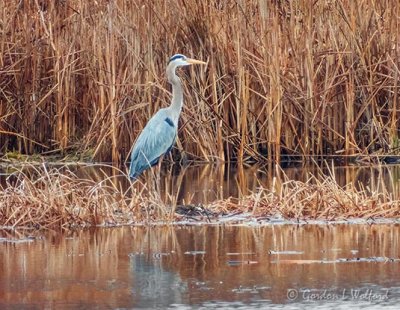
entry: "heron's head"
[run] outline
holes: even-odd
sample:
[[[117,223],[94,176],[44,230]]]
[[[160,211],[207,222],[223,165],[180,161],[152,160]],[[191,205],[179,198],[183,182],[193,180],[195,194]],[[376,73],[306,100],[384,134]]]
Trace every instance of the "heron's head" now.
[[[192,65],[193,64],[205,64],[207,63],[199,60],[189,58],[184,55],[180,54],[174,54],[170,59],[168,63],[168,66],[172,66],[171,65],[176,68],[176,67]]]

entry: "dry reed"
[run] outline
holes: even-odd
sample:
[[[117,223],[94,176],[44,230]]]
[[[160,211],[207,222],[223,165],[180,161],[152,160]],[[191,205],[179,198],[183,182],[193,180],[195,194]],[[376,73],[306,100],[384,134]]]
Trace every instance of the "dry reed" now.
[[[311,176],[307,181],[281,180],[276,179],[269,188],[261,188],[251,195],[236,199],[232,198],[224,199],[202,206],[186,205],[177,207],[177,197],[168,196],[166,201],[151,187],[144,186],[142,190],[130,183],[127,175],[121,171],[116,175],[105,177],[100,181],[79,177],[66,167],[50,168],[43,165],[38,167],[31,166],[29,170],[17,170],[9,176],[4,184],[0,186],[0,227],[32,227],[36,228],[59,227],[63,228],[106,225],[136,225],[160,223],[169,224],[195,221],[206,222],[220,222],[233,215],[241,214],[242,219],[263,219],[277,216],[292,220],[335,220],[359,218],[398,218],[400,214],[400,200],[389,193],[382,180],[378,180],[367,187],[351,184],[340,186],[332,175]]]
[[[312,220],[332,221],[354,219],[399,218],[400,214],[400,200],[394,198],[392,194],[383,189],[358,188],[353,184],[349,184],[342,188],[331,176],[325,176],[321,179],[313,176],[306,182],[289,180],[278,186],[279,190],[275,188],[268,189],[262,188],[258,192],[240,200],[234,199],[229,199],[222,201],[215,201],[208,209],[219,214],[223,213],[228,214],[245,212],[249,218],[255,219],[260,218],[266,219],[275,217],[277,215],[289,220],[299,220],[303,221]]]
[[[81,152],[97,160],[111,160],[116,164],[125,160],[133,142],[149,117],[158,109],[167,105],[170,97],[164,73],[166,61],[171,54],[179,52],[209,61],[207,68],[191,68],[183,74],[186,96],[177,150],[193,159],[208,160],[279,160],[282,154],[304,157],[329,154],[369,154],[380,151],[386,154],[399,154],[399,27],[400,4],[397,0],[315,1],[302,0],[288,1],[257,0],[223,1],[147,1],[141,0],[119,1],[58,1],[35,0],[31,1],[3,1],[0,16],[0,153],[11,151],[27,154]]]
[[[40,167],[30,166],[29,174],[19,169],[8,177],[5,185],[0,186],[0,210],[1,226],[10,227],[26,226],[39,228],[44,227],[57,227],[86,226],[129,223],[136,218],[132,211],[134,207],[139,205],[134,194],[130,199],[126,199],[126,193],[113,186],[109,185],[106,181],[98,182],[88,179],[77,178],[75,174],[67,168],[48,168],[44,165]]]

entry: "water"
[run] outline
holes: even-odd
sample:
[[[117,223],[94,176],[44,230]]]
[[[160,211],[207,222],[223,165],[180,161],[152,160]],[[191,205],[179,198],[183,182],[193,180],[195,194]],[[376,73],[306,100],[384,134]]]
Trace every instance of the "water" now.
[[[400,225],[354,225],[312,225],[228,226],[132,227],[106,228],[71,232],[39,231],[32,232],[0,230],[0,309],[33,309],[54,308],[58,309],[119,308],[172,308],[176,309],[203,308],[336,308],[373,308],[383,305],[397,310],[400,301],[399,248]],[[269,187],[275,178],[306,181],[320,170],[316,167],[290,168],[282,170],[272,167],[253,166],[249,168],[205,165],[163,170],[161,182],[161,196],[176,195],[178,203],[208,203],[228,197],[241,197],[255,191],[261,186]],[[369,166],[365,167],[339,167],[325,171],[334,177],[341,186],[351,183],[368,188],[390,191],[394,197],[400,197],[400,166]],[[127,186],[125,179],[118,176],[119,172],[111,167],[91,166],[70,167],[81,177],[102,181],[109,177],[114,186]],[[0,182],[4,182],[11,169],[7,167],[0,171]],[[150,184],[152,178],[148,173],[142,180]]]
[[[361,183],[364,189],[384,190],[393,194],[395,198],[400,199],[400,165],[358,166],[337,166],[333,168],[329,164],[311,165],[300,167],[289,167],[282,169],[275,166],[264,166],[254,165],[250,166],[222,165],[190,165],[183,168],[177,165],[163,169],[161,176],[161,198],[168,203],[168,196],[177,196],[177,204],[208,204],[220,199],[231,197],[239,198],[257,191],[260,186],[269,188],[273,182],[274,178],[283,182],[287,180],[293,180],[308,181],[312,174],[321,178],[321,171],[326,175],[331,175],[342,186],[352,183],[359,187]],[[79,177],[92,179],[98,182],[112,182],[114,186],[124,188],[128,187],[128,180],[120,175],[120,171],[110,166],[100,165],[68,165],[69,169],[73,170]],[[155,190],[154,179],[150,171],[146,171],[135,185],[138,191],[142,191],[144,182],[151,192]],[[11,166],[0,166],[0,184],[4,183],[7,176],[16,170]],[[33,169],[27,168],[25,174]]]
[[[225,165],[192,165],[182,168],[175,166],[163,170],[161,176],[161,198],[166,201],[169,195],[177,196],[177,204],[208,204],[220,199],[231,197],[241,198],[254,192],[260,187],[270,188],[275,179],[281,182],[288,180],[297,180],[305,182],[312,176],[321,177],[321,173],[331,176],[342,186],[353,182],[357,187],[362,184],[363,188],[389,191],[400,200],[400,165],[358,166],[337,166],[333,167],[328,164],[321,164],[321,166],[311,165],[300,167],[295,166],[282,169],[274,165],[266,166],[255,165],[249,166]],[[119,175],[113,168],[97,166],[93,167],[81,166],[77,171],[81,176],[95,179],[99,181],[104,180],[106,176]],[[152,191],[155,187],[151,173],[148,170],[140,180],[146,183]],[[115,177],[114,181],[119,179],[123,185],[127,179]],[[141,185],[137,183],[137,188],[141,190]]]
[[[373,308],[379,305],[396,307],[400,300],[400,287],[399,262],[386,260],[399,258],[400,225],[344,225],[326,226],[308,225],[302,226],[283,225],[251,228],[242,226],[140,227],[126,227],[80,231],[64,233],[48,232],[37,232],[26,239],[28,233],[20,231],[8,232],[2,230],[0,242],[0,309],[43,308],[71,309],[108,308],[187,308],[192,307],[223,308],[307,308],[311,307],[331,308],[352,307]]]

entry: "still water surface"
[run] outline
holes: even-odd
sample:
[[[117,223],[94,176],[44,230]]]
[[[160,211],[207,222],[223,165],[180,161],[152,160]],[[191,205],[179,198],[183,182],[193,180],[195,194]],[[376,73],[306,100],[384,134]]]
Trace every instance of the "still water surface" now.
[[[333,167],[328,163],[318,165],[311,165],[300,167],[290,167],[282,168],[273,165],[267,166],[254,165],[250,166],[226,165],[191,165],[184,167],[172,166],[163,170],[161,174],[160,189],[161,199],[167,202],[169,196],[177,196],[177,204],[208,204],[220,199],[231,197],[240,198],[255,192],[259,187],[270,188],[273,183],[277,184],[292,180],[307,182],[314,176],[322,181],[328,176],[334,178],[341,187],[351,183],[358,187],[375,191],[386,191],[393,194],[395,198],[400,199],[400,165],[354,166],[337,166]],[[81,165],[82,166],[71,167],[80,177],[93,179],[102,183],[106,178],[115,186],[124,188],[129,185],[126,177],[122,177],[119,170],[109,166],[97,165],[93,166]],[[153,192],[156,188],[152,169],[145,172],[134,186],[140,191],[145,187]]]
[[[160,190],[160,198],[168,204],[169,197],[177,197],[177,204],[207,204],[230,197],[240,198],[255,192],[259,187],[270,188],[272,183],[277,184],[290,180],[296,180],[306,182],[313,176],[321,180],[329,176],[335,179],[340,186],[344,186],[350,183],[367,190],[386,191],[393,194],[393,198],[400,199],[400,165],[354,166],[338,166],[332,167],[330,162],[318,165],[297,166],[282,168],[273,165],[267,166],[254,165],[250,166],[226,165],[215,165],[209,164],[197,165],[193,164],[185,167],[173,166],[165,167],[161,173]],[[121,175],[121,171],[111,166],[99,164],[94,165],[86,164],[78,165],[74,164],[66,166],[75,173],[78,177],[91,179],[97,182],[107,183],[118,188],[128,188],[130,184],[126,177]],[[153,169],[145,172],[134,186],[140,193],[152,192],[156,191],[156,184]],[[0,184],[5,184],[6,178],[16,171],[14,166],[0,166]],[[38,177],[35,173],[43,174],[43,166],[39,165],[36,171],[30,166],[26,168],[21,167],[17,170],[23,170],[26,175],[32,174],[32,178]],[[47,164],[46,169],[57,168],[62,173],[65,169],[59,164]]]
[[[47,232],[35,233],[36,239],[22,239],[27,235],[21,231],[1,232],[0,247],[0,309],[36,309],[51,308],[58,309],[161,308],[218,307],[231,308],[308,308],[312,307],[329,308],[373,308],[379,305],[389,306],[395,309],[400,302],[400,278],[398,261],[382,261],[382,258],[399,258],[400,225],[337,225],[325,226],[309,225],[303,226],[281,225],[258,227],[228,226],[157,227],[134,227],[106,228],[65,233]]]
[[[380,305],[397,309],[400,299],[399,225],[342,225],[316,226],[275,225],[255,227],[235,226],[133,227],[107,228],[71,232],[33,232],[0,230],[0,309],[36,309],[51,308],[58,309],[161,308],[279,308],[374,308]],[[177,171],[167,170],[162,171],[161,187],[162,195],[176,195],[179,203],[209,203],[218,199],[248,195],[262,185],[267,187],[276,179],[308,180],[311,174],[317,175],[320,168],[310,167],[281,169],[255,166],[249,168],[205,165],[188,167]],[[389,191],[396,197],[400,197],[400,166],[338,167],[328,172],[343,186],[349,183],[360,184],[366,188]],[[77,166],[72,168],[80,176],[102,181],[107,178],[123,187],[126,179],[118,177],[119,172],[111,167],[99,166]],[[0,181],[4,183],[12,168],[2,168]],[[150,183],[149,175],[145,175],[141,181]]]

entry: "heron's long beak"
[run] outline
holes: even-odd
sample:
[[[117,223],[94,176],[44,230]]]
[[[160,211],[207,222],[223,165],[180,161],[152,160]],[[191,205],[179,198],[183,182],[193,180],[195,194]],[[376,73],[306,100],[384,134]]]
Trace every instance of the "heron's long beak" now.
[[[187,57],[186,62],[187,62],[191,64],[207,64],[206,62],[194,59],[188,58]]]

